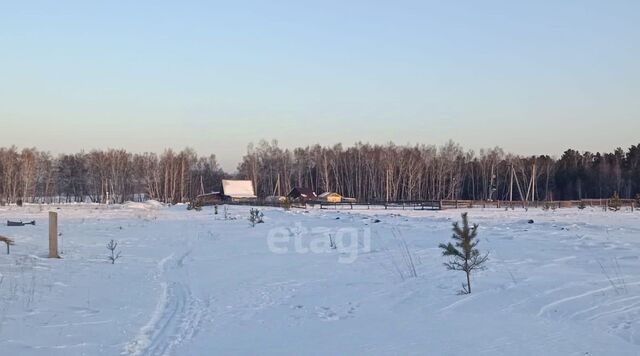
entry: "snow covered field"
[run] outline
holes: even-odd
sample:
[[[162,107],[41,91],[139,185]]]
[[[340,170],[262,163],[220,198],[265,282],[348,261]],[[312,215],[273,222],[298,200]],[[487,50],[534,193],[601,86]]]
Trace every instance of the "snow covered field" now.
[[[58,208],[62,259],[47,259],[47,211],[56,207],[0,207],[0,234],[17,240],[8,257],[0,245],[0,355],[138,355],[299,354],[332,355],[360,354],[429,355],[640,355],[640,212],[562,209],[556,211],[469,209],[470,221],[480,223],[480,249],[491,253],[486,270],[472,276],[472,295],[457,295],[465,274],[446,270],[437,244],[450,241],[451,222],[460,218],[461,209],[437,212],[389,210],[299,210],[265,209],[265,223],[251,228],[247,220],[249,207],[229,206],[230,219],[225,220],[222,206],[216,216],[210,207],[199,212],[187,211],[184,206],[165,207],[154,203],[132,203],[122,206],[71,205]],[[118,242],[123,256],[113,266],[108,262],[106,244],[111,238]],[[3,224],[5,220],[36,220],[36,226],[8,227]],[[339,239],[336,250],[328,246],[328,233]],[[414,261],[417,277],[411,277],[407,257]]]

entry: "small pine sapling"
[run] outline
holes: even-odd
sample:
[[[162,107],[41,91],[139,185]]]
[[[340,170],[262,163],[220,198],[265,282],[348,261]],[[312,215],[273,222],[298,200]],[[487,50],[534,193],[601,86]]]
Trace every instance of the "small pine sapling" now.
[[[460,294],[471,294],[471,289],[470,276],[472,271],[484,269],[484,264],[488,259],[488,253],[483,255],[479,251],[476,247],[480,241],[476,239],[478,230],[478,224],[474,224],[471,228],[469,225],[467,213],[462,213],[462,226],[457,222],[453,223],[453,233],[452,237],[455,241],[455,245],[450,242],[447,244],[440,244],[439,246],[442,250],[443,256],[447,256],[453,258],[448,262],[444,263],[447,269],[464,271],[466,274],[467,282],[466,287],[463,283],[463,288]]]
[[[110,251],[110,256],[109,254],[108,259],[111,263],[111,264],[115,264],[116,260],[118,260],[121,256],[121,251],[116,251],[118,244],[117,242],[112,239],[106,246],[109,251]]]
[[[250,215],[248,219],[251,224],[252,227],[255,227],[256,224],[263,223],[263,219],[264,215],[262,212],[257,209],[251,208],[250,213]]]

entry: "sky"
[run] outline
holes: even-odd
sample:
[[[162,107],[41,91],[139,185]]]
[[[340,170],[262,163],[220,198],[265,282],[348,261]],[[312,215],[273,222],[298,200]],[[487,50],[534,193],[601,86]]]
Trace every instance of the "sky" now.
[[[161,152],[166,148],[192,147],[201,155],[215,154],[225,170],[234,170],[250,142],[277,139],[281,147],[290,148],[318,143],[351,145],[356,142],[440,145],[451,139],[470,149],[499,146],[512,153],[560,155],[565,149],[607,151],[640,143],[640,1],[359,1],[83,1],[0,1],[0,146],[36,147],[54,153],[86,151],[96,148],[124,148],[133,152]]]

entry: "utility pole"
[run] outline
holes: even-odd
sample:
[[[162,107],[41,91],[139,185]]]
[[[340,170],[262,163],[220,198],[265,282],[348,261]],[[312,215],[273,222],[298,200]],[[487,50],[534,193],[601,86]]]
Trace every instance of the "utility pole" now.
[[[274,196],[280,196],[280,174],[278,173],[276,182],[273,193]]]
[[[536,163],[535,158],[533,162],[532,173],[532,178],[531,176],[532,184],[532,193],[531,200],[532,202],[535,201],[536,180]]]
[[[513,187],[514,169],[512,163],[510,166],[510,178],[509,195],[509,199],[511,203],[513,199]]]
[[[490,179],[488,197],[488,201],[493,201],[492,196],[494,192],[494,181],[495,177],[494,170],[494,166],[492,162],[491,169],[491,175]]]

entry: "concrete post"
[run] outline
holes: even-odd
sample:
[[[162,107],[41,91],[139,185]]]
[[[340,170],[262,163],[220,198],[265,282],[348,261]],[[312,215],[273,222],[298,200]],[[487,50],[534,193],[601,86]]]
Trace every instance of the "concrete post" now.
[[[61,258],[58,254],[58,233],[57,212],[49,212],[49,258]]]

